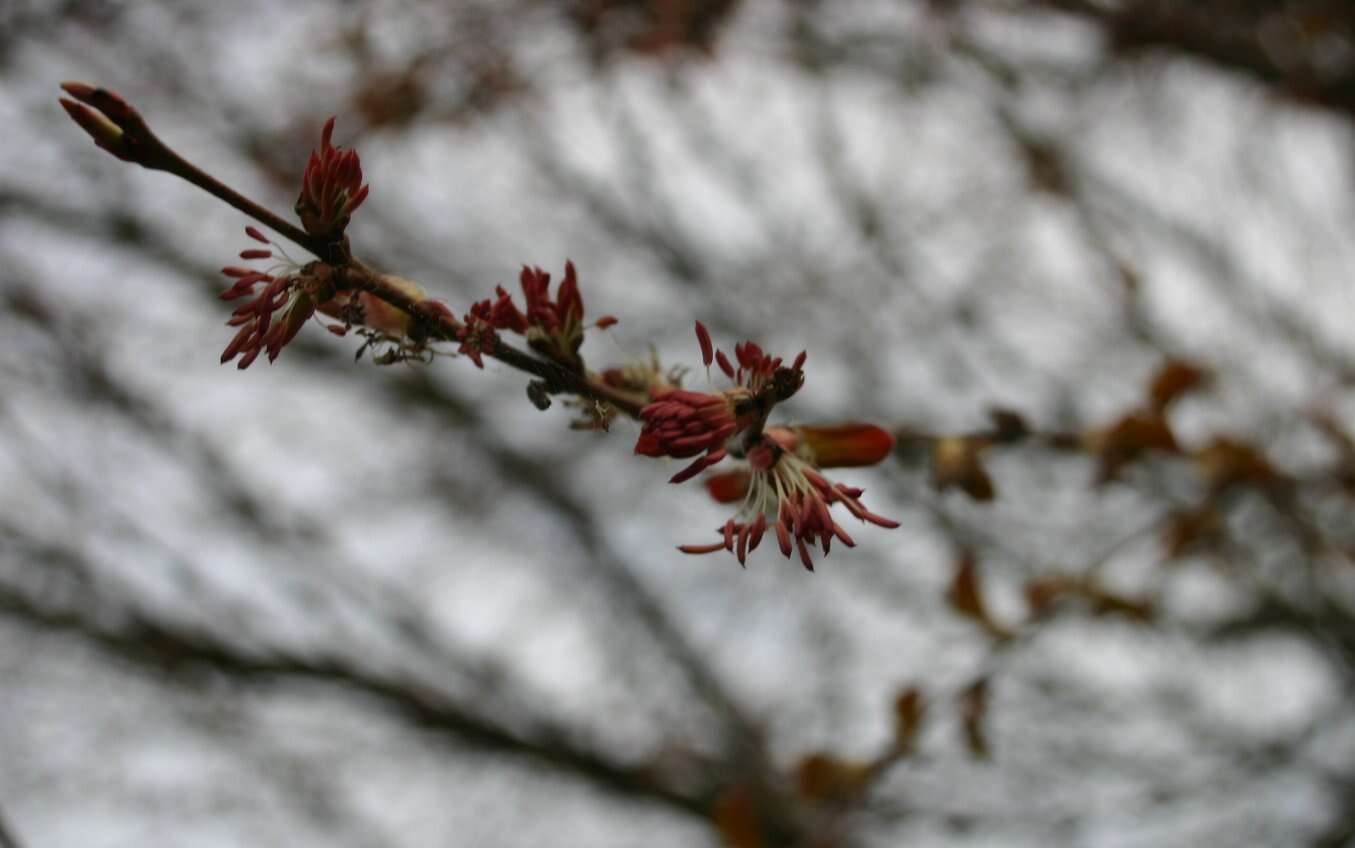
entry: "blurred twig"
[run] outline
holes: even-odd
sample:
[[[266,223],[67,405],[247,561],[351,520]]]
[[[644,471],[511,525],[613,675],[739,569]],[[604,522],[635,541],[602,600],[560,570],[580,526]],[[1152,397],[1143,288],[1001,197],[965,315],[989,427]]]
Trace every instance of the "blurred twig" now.
[[[0,848],[24,848],[16,835],[14,830],[8,821],[5,813],[2,807],[0,807]]]

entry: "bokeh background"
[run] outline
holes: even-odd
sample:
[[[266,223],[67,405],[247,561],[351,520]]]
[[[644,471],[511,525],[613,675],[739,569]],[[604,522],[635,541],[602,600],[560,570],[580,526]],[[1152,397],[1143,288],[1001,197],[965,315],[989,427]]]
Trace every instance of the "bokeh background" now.
[[[1355,624],[1352,261],[1355,257],[1355,9],[1339,0],[644,0],[147,3],[11,0],[0,5],[0,846],[440,846],[1355,845]],[[899,530],[848,527],[859,543],[806,572],[763,547],[741,571],[731,556],[684,557],[676,544],[708,541],[727,513],[694,485],[668,486],[674,467],[632,455],[637,426],[621,420],[606,434],[569,431],[567,409],[534,410],[520,373],[457,359],[384,367],[352,361],[357,342],[308,329],[273,366],[218,366],[229,335],[218,270],[247,244],[242,216],[174,178],[121,164],[95,148],[55,103],[61,79],[91,80],[122,92],[181,153],[279,211],[291,209],[306,156],[327,116],[338,115],[337,143],[359,149],[373,191],[349,232],[367,263],[417,280],[460,312],[529,265],[577,263],[589,312],[622,318],[583,348],[591,364],[699,364],[691,322],[705,321],[724,348],[749,337],[784,355],[809,350],[806,389],[780,412],[789,421],[870,420],[899,434],[899,451],[880,467],[842,472]]]

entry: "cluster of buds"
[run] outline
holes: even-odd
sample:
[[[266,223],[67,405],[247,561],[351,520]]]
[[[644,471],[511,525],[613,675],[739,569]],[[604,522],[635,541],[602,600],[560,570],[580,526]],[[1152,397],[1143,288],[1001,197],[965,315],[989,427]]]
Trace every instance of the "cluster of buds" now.
[[[791,397],[803,385],[805,354],[801,352],[789,367],[750,341],[735,347],[736,366],[712,344],[706,328],[697,321],[696,332],[706,366],[714,362],[736,385],[715,395],[662,386],[651,389],[651,402],[641,410],[642,430],[634,451],[645,456],[698,457],[669,480],[680,484],[732,455],[746,460],[746,468],[711,476],[706,484],[718,502],[742,501],[738,514],[717,530],[721,538],[715,543],[679,546],[684,553],[701,554],[724,550],[734,553],[742,565],[769,529],[775,533],[782,554],[788,558],[797,550],[806,569],[814,570],[810,547],[817,542],[826,556],[835,537],[848,547],[856,544],[832,516],[830,507],[838,503],[860,520],[891,529],[898,523],[867,510],[860,501],[863,490],[830,481],[819,472],[822,467],[872,465],[890,454],[894,439],[886,430],[862,423],[813,428],[765,427],[766,419],[774,405]]]
[[[320,149],[312,151],[304,173],[301,191],[294,208],[305,230],[310,234],[336,240],[341,237],[353,213],[368,196],[369,186],[362,184],[362,168],[357,152],[336,147],[331,142],[336,118],[332,117],[323,126]]]
[[[667,387],[658,387],[651,394],[652,402],[643,408],[641,415],[644,426],[634,449],[637,454],[653,457],[688,458],[702,454],[699,458],[669,479],[673,483],[681,483],[724,459],[728,453],[726,445],[731,437],[740,430],[740,411],[742,406],[744,426],[748,425],[749,407],[745,393],[734,391],[718,394],[708,394]]]
[[[585,333],[584,308],[574,264],[567,260],[564,275],[553,299],[549,291],[551,275],[538,267],[524,266],[519,277],[526,305],[525,313],[513,302],[511,294],[501,286],[496,286],[496,299],[481,301],[473,305],[464,318],[460,352],[469,355],[477,366],[482,366],[481,354],[492,350],[500,330],[522,335],[531,348],[544,357],[577,373],[585,371],[579,352]],[[603,329],[618,323],[615,317],[606,314],[590,325]]]
[[[481,326],[477,332],[482,335],[489,331],[503,330],[522,335],[532,349],[546,358],[581,373],[583,364],[578,352],[585,338],[584,308],[574,264],[566,260],[564,276],[553,299],[549,291],[551,275],[540,268],[524,266],[519,277],[526,307],[525,313],[513,302],[511,294],[501,286],[496,286],[496,300],[476,303],[467,319],[468,326],[472,315]],[[603,316],[592,325],[604,329],[618,322],[613,316]]]
[[[69,81],[61,84],[62,89],[71,96],[59,101],[67,113],[81,128],[85,130],[99,147],[124,161],[144,164],[146,150],[157,145],[144,143],[153,137],[140,114],[117,94],[105,89],[78,82]]]
[[[271,260],[275,263],[264,271],[236,266],[224,268],[222,272],[236,281],[220,296],[224,301],[252,297],[236,310],[227,324],[241,328],[221,356],[223,363],[240,356],[238,368],[246,368],[264,351],[271,363],[311,317],[320,313],[343,323],[325,325],[330,332],[342,336],[356,324],[369,339],[358,354],[375,342],[390,342],[393,350],[376,361],[396,361],[411,356],[407,349],[413,316],[367,291],[340,291],[335,284],[335,266],[319,261],[302,264],[292,259],[281,247],[251,225],[245,233],[265,246],[240,252],[244,260]],[[304,174],[296,211],[307,233],[329,239],[339,240],[353,213],[367,197],[368,187],[362,184],[361,164],[357,152],[335,147],[331,141],[336,119],[330,118],[323,127],[319,148],[312,151]],[[382,273],[381,282],[411,300],[436,305],[415,282]]]
[[[772,406],[793,396],[803,384],[803,367],[807,354],[802,351],[790,366],[783,366],[781,357],[770,357],[751,341],[737,345],[734,351],[740,367],[735,368],[723,351],[714,348],[706,327],[697,320],[695,330],[707,369],[714,361],[736,385],[718,394],[694,392],[663,384],[654,386],[650,391],[651,402],[641,410],[642,431],[635,447],[635,453],[653,457],[698,458],[670,479],[671,483],[682,483],[728,456],[727,444],[735,435],[746,432],[759,432]]]
[[[485,300],[472,305],[470,311],[465,314],[459,338],[460,342],[458,353],[468,356],[477,367],[483,369],[483,355],[494,351],[498,341],[497,329],[493,317],[493,311],[490,301]]]

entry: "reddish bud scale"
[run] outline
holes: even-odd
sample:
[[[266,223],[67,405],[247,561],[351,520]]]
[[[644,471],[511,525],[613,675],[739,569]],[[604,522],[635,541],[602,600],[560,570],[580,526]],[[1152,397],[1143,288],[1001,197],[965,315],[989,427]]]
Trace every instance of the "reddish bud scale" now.
[[[895,443],[894,436],[884,429],[870,424],[849,422],[835,425],[800,427],[793,431],[808,457],[818,468],[843,467],[854,467],[874,465],[890,455]]]
[[[95,140],[96,145],[122,160],[155,167],[146,157],[158,143],[153,137],[140,114],[116,93],[81,82],[67,81],[60,86],[72,99],[60,98],[59,102],[70,118]]]
[[[444,303],[440,301],[425,298],[421,301],[425,309],[441,320],[453,325],[458,323],[457,319],[451,308]]]
[[[125,147],[123,131],[105,116],[85,105],[62,97],[59,102],[70,118],[88,134],[100,148],[125,161],[134,161]]]

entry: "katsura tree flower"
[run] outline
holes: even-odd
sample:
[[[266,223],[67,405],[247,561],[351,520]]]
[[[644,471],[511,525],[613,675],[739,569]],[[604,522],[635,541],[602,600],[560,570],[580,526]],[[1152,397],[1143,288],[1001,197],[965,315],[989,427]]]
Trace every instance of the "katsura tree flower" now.
[[[817,542],[826,556],[835,537],[850,548],[856,543],[833,517],[830,507],[840,504],[857,519],[891,530],[900,524],[870,511],[859,501],[864,490],[828,480],[800,451],[801,444],[793,430],[772,427],[761,434],[746,451],[747,470],[715,475],[706,483],[714,498],[724,503],[743,498],[738,513],[717,530],[721,539],[715,543],[683,545],[678,549],[688,554],[704,554],[724,550],[734,553],[742,566],[748,553],[756,548],[769,529],[775,534],[782,554],[789,558],[794,550],[807,570],[815,569],[810,551]],[[862,458],[876,452],[882,459],[890,450],[878,451],[880,428],[853,424],[853,432],[863,445],[855,455]]]
[[[294,209],[305,230],[312,235],[335,239],[341,238],[352,214],[368,196],[369,186],[362,184],[362,169],[357,151],[334,147],[331,142],[336,118],[332,117],[324,124],[320,148],[312,152],[305,170],[301,191]]]

